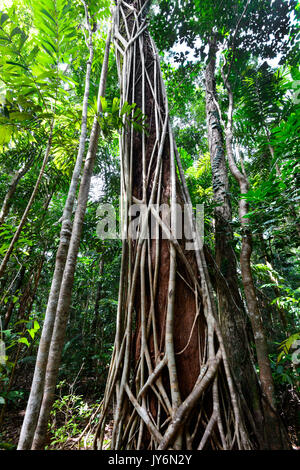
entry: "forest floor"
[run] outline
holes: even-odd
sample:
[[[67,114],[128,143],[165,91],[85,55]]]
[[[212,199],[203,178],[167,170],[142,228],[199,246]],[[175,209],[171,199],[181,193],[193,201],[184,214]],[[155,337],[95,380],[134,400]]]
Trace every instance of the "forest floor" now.
[[[3,424],[3,430],[0,434],[0,450],[15,450],[17,447],[22,424],[25,413],[25,409],[20,410],[14,409],[8,409],[5,416]],[[77,434],[71,437],[69,436],[62,436],[62,442],[54,444],[51,444],[51,436],[49,433],[47,446],[48,450],[93,450],[93,434],[91,434],[90,439],[85,440],[87,436],[83,436],[79,445],[78,439],[85,427],[83,423]],[[106,427],[106,432],[104,438],[104,450],[108,449],[112,433],[112,421]],[[59,427],[59,422],[57,422],[57,429],[61,429]]]
[[[94,377],[83,377],[82,375],[76,384],[68,384],[63,381],[59,385],[56,398],[51,415],[48,437],[46,447],[50,450],[92,450],[93,446],[93,434],[96,424],[98,415],[97,414],[91,423],[89,428],[82,437],[79,444],[78,439],[89,423],[92,415],[96,412],[100,404],[100,399],[103,395],[103,385],[97,388]],[[33,367],[27,365],[16,374],[16,380],[13,387],[14,391],[18,391],[18,397],[13,402],[9,402],[6,408],[3,422],[0,432],[0,450],[12,450],[16,449],[25,413],[27,400],[30,390],[33,374]],[[112,427],[111,423],[107,425],[105,436],[105,446],[109,447]]]
[[[51,417],[51,424],[48,436],[47,449],[52,450],[93,450],[93,438],[98,416],[91,422],[88,430],[81,439],[79,444],[78,439],[90,421],[91,416],[99,407],[99,395],[91,385],[92,380],[82,376],[75,393],[70,394],[70,389],[63,387],[58,393],[56,404]],[[12,450],[16,449],[26,407],[26,401],[30,388],[33,372],[32,368],[25,367],[22,372],[17,374],[18,379],[13,388],[21,392],[20,398],[9,404],[6,410],[0,435],[0,450]],[[288,387],[279,394],[280,403],[278,407],[281,416],[287,428],[293,449],[300,450],[300,398],[292,387]],[[112,421],[107,425],[104,440],[104,448],[109,449],[112,430]]]

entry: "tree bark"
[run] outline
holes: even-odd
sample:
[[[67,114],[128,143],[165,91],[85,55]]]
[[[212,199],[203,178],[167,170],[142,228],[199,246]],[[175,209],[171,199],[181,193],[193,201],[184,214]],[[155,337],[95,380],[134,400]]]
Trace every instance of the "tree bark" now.
[[[76,161],[62,218],[62,224],[59,244],[56,255],[55,267],[50,290],[42,333],[40,341],[35,370],[26,412],[21,432],[18,448],[22,450],[31,448],[33,440],[35,429],[37,425],[43,394],[47,363],[57,308],[70,241],[72,229],[72,212],[76,195],[77,188],[83,161],[87,131],[87,122],[88,102],[90,87],[91,70],[94,54],[92,38],[92,33],[89,14],[85,2],[84,4],[88,28],[88,44],[89,54],[86,71],[84,95],[82,109],[82,115],[80,139]]]
[[[23,228],[26,222],[28,214],[31,208],[38,190],[41,181],[47,164],[52,144],[53,126],[53,120],[50,125],[50,130],[49,134],[48,141],[42,165],[36,182],[30,198],[24,212],[18,227],[11,241],[7,251],[1,263],[0,268],[0,278],[2,277],[5,271],[6,266],[9,260],[14,247],[20,236]]]
[[[38,287],[42,270],[45,260],[45,256],[44,252],[42,256],[36,266],[36,270],[33,274],[33,279],[30,278],[28,285],[28,290],[27,287],[23,295],[20,300],[20,307],[18,313],[18,320],[26,318],[26,310],[29,317],[35,297]]]
[[[102,291],[103,287],[102,285],[102,281],[101,279],[97,282],[96,293],[94,312],[94,316],[92,324],[91,334],[96,336],[95,337],[95,347],[94,351],[95,353],[100,350],[101,350],[101,337],[99,339],[98,334],[102,336],[102,333],[100,333],[101,326],[100,307],[100,303],[102,296]],[[103,257],[101,257],[99,265],[99,271],[98,275],[101,276],[103,275],[104,262]]]
[[[241,197],[239,201],[239,216],[242,229],[242,245],[240,257],[240,261],[243,285],[245,294],[256,347],[256,352],[262,391],[268,403],[264,402],[264,409],[266,437],[270,449],[285,449],[289,448],[287,436],[285,431],[276,413],[276,409],[273,380],[268,352],[266,337],[261,316],[258,305],[252,273],[251,265],[252,243],[252,235],[247,216],[249,209],[248,203],[246,199]],[[241,195],[247,194],[250,185],[245,170],[241,172],[236,165],[233,152],[233,131],[232,127],[233,111],[233,95],[229,81],[225,78],[224,73],[222,73],[224,84],[228,93],[229,103],[227,117],[227,123],[225,132],[226,138],[226,147],[229,166],[231,173],[239,184]]]
[[[111,449],[164,449],[231,448],[250,448],[251,444],[244,426],[244,416],[232,379],[222,337],[216,316],[215,307],[202,249],[197,245],[194,251],[187,251],[185,234],[182,238],[174,231],[181,215],[175,211],[175,201],[183,211],[183,203],[187,204],[188,221],[193,230],[193,240],[199,242],[192,215],[192,208],[182,168],[169,121],[168,105],[160,68],[158,53],[146,27],[146,10],[148,1],[118,1],[115,25],[115,47],[121,93],[121,103],[136,103],[146,117],[147,131],[136,132],[131,124],[124,128],[120,136],[122,215],[123,240],[116,338],[104,399],[102,412],[95,438],[95,448],[101,448],[110,407],[114,402],[114,419]],[[137,238],[130,231],[132,203],[142,204]],[[156,205],[164,204],[170,208],[170,221],[165,220]],[[150,234],[151,216],[156,223],[153,232],[158,236],[155,240]],[[234,428],[239,436],[236,442],[232,432]],[[229,409],[231,418],[223,420]]]
[[[256,431],[260,436],[260,441],[263,437],[263,417],[260,402],[260,392],[257,378],[251,357],[249,339],[247,333],[247,317],[239,290],[236,257],[233,247],[234,243],[231,225],[232,217],[227,166],[226,166],[224,138],[216,89],[215,76],[217,45],[215,37],[210,41],[208,61],[205,73],[206,99],[206,110],[209,148],[211,161],[214,201],[217,205],[215,209],[215,249],[216,265],[214,269],[216,290],[218,302],[218,310],[220,325],[229,359],[237,383],[250,408],[257,425]],[[215,261],[212,256],[210,265]]]
[[[34,158],[30,158],[28,162],[24,165],[24,167],[17,171],[13,177],[10,183],[9,188],[5,196],[0,213],[0,226],[2,225],[9,211],[11,205],[12,199],[17,187],[19,182],[24,175],[28,172],[31,167]]]
[[[56,383],[64,340],[66,327],[68,319],[76,264],[81,235],[88,197],[98,144],[98,140],[100,129],[97,114],[94,119],[87,156],[86,158],[79,190],[77,206],[74,221],[69,247],[62,278],[58,300],[55,320],[49,352],[43,398],[38,421],[32,445],[32,449],[40,449],[44,447],[49,417],[54,397]],[[99,87],[98,102],[98,113],[102,111],[100,98],[104,96],[105,92],[109,55],[111,31],[109,31],[106,43],[105,51]]]
[[[24,277],[26,272],[26,268],[27,267],[23,266],[22,267],[19,273],[18,273],[16,282],[15,287],[12,293],[13,297],[18,292],[22,285],[24,281]],[[15,302],[12,300],[9,304],[9,305],[5,314],[4,321],[4,330],[7,329],[9,324],[14,307],[14,306],[17,301]]]

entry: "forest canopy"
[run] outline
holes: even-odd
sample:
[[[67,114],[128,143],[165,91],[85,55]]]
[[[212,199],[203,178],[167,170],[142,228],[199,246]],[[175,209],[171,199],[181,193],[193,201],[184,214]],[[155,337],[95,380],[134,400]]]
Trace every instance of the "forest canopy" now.
[[[38,0],[0,0],[0,449],[41,450],[290,450],[300,448],[300,268],[299,250],[300,228],[300,136],[299,3],[295,0]]]

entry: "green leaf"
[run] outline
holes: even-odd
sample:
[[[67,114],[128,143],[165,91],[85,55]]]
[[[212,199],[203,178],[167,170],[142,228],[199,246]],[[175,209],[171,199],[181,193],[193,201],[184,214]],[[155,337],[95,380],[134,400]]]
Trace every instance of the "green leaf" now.
[[[9,20],[9,16],[5,13],[2,13],[0,20],[0,24],[3,25],[7,20],[8,18]]]
[[[113,100],[112,107],[112,113],[114,113],[119,110],[119,106],[120,102],[118,98],[115,97]],[[127,105],[128,107],[128,103],[125,102],[122,109]]]
[[[12,112],[9,117],[14,120],[21,121],[27,120],[32,118],[32,115],[29,113],[23,112],[25,113],[19,112]]]
[[[43,8],[43,9],[40,10],[42,14],[43,13],[45,15],[56,25],[56,21],[47,10]]]
[[[23,343],[27,345],[29,348],[30,344],[26,338],[24,337],[23,337],[18,339],[18,343]]]
[[[0,145],[5,145],[9,143],[11,139],[13,131],[12,127],[8,125],[0,126]]]
[[[12,30],[11,34],[11,38],[12,37],[17,34],[22,34],[22,30],[18,27],[16,27]]]
[[[35,334],[36,330],[33,328],[34,329],[29,329],[27,330],[32,339],[34,339]]]
[[[100,98],[102,110],[103,113],[105,113],[107,109],[107,102],[104,96],[103,98],[102,95]]]
[[[27,71],[28,69],[27,67],[19,63],[11,61],[6,61],[7,64],[14,65],[22,68]]]
[[[44,44],[42,44],[42,47],[45,51],[53,60],[55,63],[55,58],[54,58],[52,53],[48,50]]]

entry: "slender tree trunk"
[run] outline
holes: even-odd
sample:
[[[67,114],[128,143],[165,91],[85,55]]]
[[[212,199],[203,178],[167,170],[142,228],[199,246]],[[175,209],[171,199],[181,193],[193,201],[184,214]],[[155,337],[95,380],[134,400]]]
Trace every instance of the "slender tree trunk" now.
[[[102,296],[102,291],[103,287],[102,284],[102,280],[100,279],[97,283],[95,303],[91,334],[95,334],[95,353],[100,350],[101,350],[101,338],[98,337],[98,334],[102,335],[99,330],[101,329],[101,325],[100,308],[100,303]],[[99,275],[102,276],[103,274],[104,262],[103,257],[102,257],[99,264]]]
[[[31,208],[38,190],[41,181],[44,173],[45,168],[47,164],[52,144],[53,124],[53,120],[50,126],[50,131],[47,145],[41,169],[30,198],[22,217],[18,227],[13,237],[6,253],[4,257],[0,266],[0,278],[3,276],[5,269],[15,245],[19,238],[21,234],[23,228],[26,222],[28,214]]]
[[[22,294],[19,299],[20,306],[17,313],[18,320],[22,320],[24,319],[27,306],[30,300],[30,298],[32,283],[34,274],[33,269],[32,269],[29,275],[29,277]],[[16,329],[22,330],[23,324],[20,324],[18,328]]]
[[[13,289],[12,295],[14,296],[17,294],[21,287],[24,281],[24,277],[26,272],[26,268],[27,267],[23,266],[22,267],[17,277],[17,278],[14,290]],[[17,301],[17,299],[14,303],[13,299],[9,304],[9,305],[5,314],[4,321],[4,330],[7,329],[9,324],[14,307],[14,306]]]
[[[233,235],[231,226],[232,216],[229,188],[228,175],[225,158],[223,131],[221,126],[219,114],[216,102],[215,68],[216,60],[216,43],[213,39],[210,44],[209,59],[205,74],[206,96],[206,110],[209,148],[211,160],[214,200],[217,205],[215,209],[215,252],[216,262],[219,274],[216,278],[219,316],[221,328],[226,338],[226,345],[230,351],[229,355],[234,365],[239,363],[240,351],[236,344],[237,338],[242,345],[245,340],[245,328],[246,318],[242,301],[239,292],[235,253],[233,247]],[[243,374],[242,368],[238,380]]]
[[[37,264],[35,272],[33,274],[33,279],[29,281],[28,289],[24,294],[20,300],[20,307],[18,313],[18,320],[26,318],[26,313],[28,317],[29,317],[38,287],[42,270],[45,260],[44,253],[41,258]]]
[[[220,326],[225,340],[225,344],[236,381],[250,408],[257,425],[258,434],[263,435],[263,417],[260,402],[260,392],[257,378],[251,358],[249,340],[247,333],[247,319],[243,303],[239,291],[236,257],[233,246],[234,245],[232,227],[231,229],[232,214],[229,189],[228,172],[225,157],[225,146],[216,91],[215,74],[217,45],[214,36],[210,43],[208,62],[205,73],[206,99],[206,110],[209,148],[210,152],[213,183],[214,202],[218,205],[215,209],[215,253],[216,259],[215,278]]]
[[[8,190],[5,196],[0,213],[0,226],[2,225],[9,211],[13,196],[15,192],[19,182],[24,175],[28,172],[31,167],[34,158],[30,158],[28,162],[26,163],[24,167],[17,171],[13,177]]]
[[[100,260],[99,267],[99,274],[101,277],[99,281],[97,282],[95,302],[94,313],[93,321],[91,325],[90,337],[94,339],[94,343],[93,354],[95,358],[94,361],[94,367],[96,374],[95,388],[98,387],[103,379],[103,375],[100,372],[101,364],[102,366],[101,356],[100,356],[103,351],[103,342],[104,332],[103,330],[104,322],[102,321],[100,309],[100,303],[103,296],[103,283],[102,278],[104,266],[104,260],[102,255]]]
[[[18,448],[22,450],[31,448],[35,430],[38,420],[43,394],[48,357],[61,285],[71,237],[72,227],[72,212],[76,195],[77,188],[83,161],[87,131],[87,120],[88,102],[90,87],[91,68],[94,54],[89,14],[85,2],[84,4],[88,28],[88,43],[89,55],[87,63],[84,95],[82,109],[81,133],[76,161],[62,218],[62,225],[60,235],[60,240],[56,255],[55,267],[50,290],[42,333],[40,341],[35,370],[26,412],[21,432]]]
[[[36,280],[34,284],[34,288],[32,293],[30,295],[31,299],[30,301],[32,305],[35,295],[37,289],[42,268],[45,261],[44,252],[40,261],[40,265],[38,262],[38,270],[35,274],[35,278]],[[14,306],[17,301],[11,301],[6,312],[4,320],[4,329],[6,329],[10,321]],[[18,280],[15,288],[13,292],[13,296],[19,290],[22,285],[24,276],[26,269],[24,265],[20,272],[20,276],[18,273]],[[45,202],[43,207],[44,213],[40,220],[41,224],[47,212],[50,203],[53,196],[53,191],[48,197]],[[31,311],[31,305],[28,310]],[[19,311],[19,317],[20,315],[20,309]],[[22,300],[19,301],[22,302]]]
[[[116,337],[105,393],[102,412],[95,438],[95,448],[101,448],[110,407],[114,402],[114,419],[111,449],[183,449],[250,448],[238,395],[233,383],[224,346],[217,319],[202,249],[197,245],[194,252],[187,250],[185,237],[181,238],[175,230],[186,202],[188,224],[193,228],[193,240],[199,242],[192,215],[190,200],[169,120],[168,105],[160,68],[158,53],[146,27],[146,9],[148,2],[143,0],[136,1],[118,2],[115,26],[115,47],[121,93],[121,102],[136,103],[146,117],[147,129],[138,134],[130,124],[124,128],[120,137],[123,246]],[[133,236],[129,225],[131,221],[131,207],[133,203],[142,205],[137,236]],[[166,221],[158,208],[161,203],[170,208],[170,221]],[[150,236],[149,226],[154,221],[154,232],[158,237]],[[176,212],[175,202],[182,209]],[[233,428],[237,434],[237,441],[233,436]]]
[[[239,216],[242,229],[242,245],[240,257],[241,270],[244,289],[245,294],[256,347],[256,351],[262,390],[268,402],[264,405],[267,438],[271,449],[277,449],[288,448],[288,443],[286,434],[275,412],[276,408],[274,390],[274,386],[268,352],[266,337],[261,316],[258,305],[252,273],[251,266],[252,242],[252,234],[249,225],[249,220],[246,216],[249,211],[248,203],[246,199],[242,197],[239,201]],[[233,95],[230,84],[223,74],[223,80],[228,92],[229,101],[226,130],[226,147],[229,166],[231,172],[239,184],[241,195],[247,194],[249,187],[249,182],[246,173],[239,170],[235,162],[233,151],[233,134],[232,127],[233,105]]]
[[[100,303],[102,296],[102,283],[101,278],[97,283],[96,296],[95,301],[94,316],[92,324],[92,331],[90,332],[96,332],[98,328],[100,319]],[[102,257],[99,264],[99,276],[102,276],[103,274],[104,261]]]
[[[83,175],[81,180],[72,233],[62,279],[57,305],[56,314],[49,354],[47,366],[44,393],[37,426],[32,445],[32,449],[39,449],[43,448],[46,436],[49,417],[54,397],[56,383],[64,340],[66,327],[69,315],[70,304],[76,264],[84,218],[86,210],[91,179],[93,171],[98,144],[98,140],[100,129],[97,114],[94,119],[87,156],[83,170]],[[105,51],[101,74],[98,98],[98,113],[101,112],[101,98],[105,93],[109,54],[111,32],[109,31],[106,43]]]

